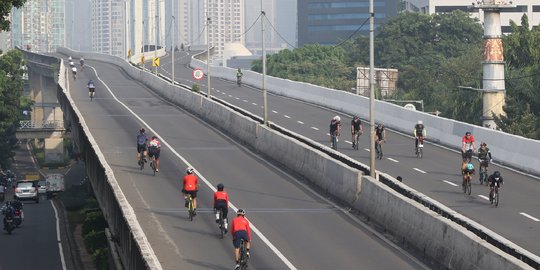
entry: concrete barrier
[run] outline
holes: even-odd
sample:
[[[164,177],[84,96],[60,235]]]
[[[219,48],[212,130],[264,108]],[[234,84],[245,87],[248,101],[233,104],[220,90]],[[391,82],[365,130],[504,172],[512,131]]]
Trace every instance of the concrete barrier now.
[[[118,184],[111,169],[105,159],[84,120],[81,113],[76,106],[70,95],[66,85],[66,79],[70,72],[64,68],[63,61],[51,56],[35,54],[23,51],[26,56],[30,56],[35,61],[46,63],[61,63],[54,68],[58,68],[58,99],[65,117],[65,123],[71,132],[71,137],[83,155],[87,173],[96,197],[107,221],[111,232],[117,240],[118,250],[124,269],[162,269],[160,264],[142,229],[132,208]],[[75,57],[79,55],[69,54]]]
[[[390,128],[410,135],[414,126],[418,120],[422,120],[427,128],[429,140],[457,150],[461,149],[461,139],[466,131],[471,131],[478,141],[478,146],[481,141],[487,142],[494,156],[497,163],[510,166],[529,173],[540,175],[540,158],[536,155],[540,150],[540,141],[526,138],[498,131],[421,112],[408,110],[401,106],[377,100],[375,106],[376,122],[381,123]],[[296,99],[305,101],[352,115],[356,114],[365,119],[369,119],[369,99],[365,97],[346,92],[305,83],[267,76],[265,86],[269,92]],[[236,70],[231,68],[212,66],[211,71],[213,76],[232,81],[236,80]],[[262,74],[251,71],[243,71],[243,83],[249,85],[260,88],[262,80]],[[202,69],[206,74],[206,63],[192,56],[191,67]]]
[[[539,265],[539,258],[484,227],[448,209],[436,202],[424,200],[426,207],[386,186],[368,177],[362,177],[361,169],[367,167],[332,150],[321,151],[324,147],[312,142],[298,134],[288,131],[289,136],[263,125],[258,117],[250,114],[223,101],[206,99],[200,94],[178,86],[174,86],[165,80],[154,75],[140,70],[124,61],[109,60],[105,62],[119,65],[129,74],[135,74],[133,78],[139,80],[166,99],[180,106],[227,133],[231,136],[300,175],[335,197],[339,198],[368,216],[375,222],[385,227],[396,237],[403,240],[418,250],[423,251],[426,256],[441,262],[450,269],[467,269],[491,267],[491,269],[532,269],[531,265]],[[482,239],[461,224],[466,223],[470,227],[490,235],[490,239],[498,239],[498,244],[519,251],[512,256]],[[444,210],[444,216],[428,209],[435,205]],[[403,185],[403,189],[417,197],[425,196]],[[516,258],[518,256],[527,257],[529,265]],[[398,183],[395,179],[383,174],[383,178]]]

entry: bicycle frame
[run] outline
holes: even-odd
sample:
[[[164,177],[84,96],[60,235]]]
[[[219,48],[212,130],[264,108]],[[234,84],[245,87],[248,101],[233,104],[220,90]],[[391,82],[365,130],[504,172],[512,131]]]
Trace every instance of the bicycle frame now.
[[[239,263],[240,265],[240,269],[246,269],[247,267],[248,260],[245,241],[244,239],[241,239],[240,250],[240,259]]]
[[[193,198],[191,194],[189,194],[187,195],[188,203],[188,213],[190,221],[192,221],[193,220],[194,212]]]

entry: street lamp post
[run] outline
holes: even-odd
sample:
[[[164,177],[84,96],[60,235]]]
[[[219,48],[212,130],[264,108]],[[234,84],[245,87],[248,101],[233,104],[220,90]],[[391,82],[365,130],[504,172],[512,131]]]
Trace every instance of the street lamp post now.
[[[369,117],[370,123],[370,176],[374,178],[376,177],[375,158],[375,128],[374,130],[375,122],[374,117],[375,107],[374,109],[375,103],[375,82],[374,78],[375,74],[374,65],[374,6],[373,0],[370,0],[370,6],[369,10],[370,14],[370,31],[369,29],[370,45],[369,51],[370,57],[370,104],[370,113]]]
[[[210,66],[210,46],[209,31],[211,20],[211,19],[209,16],[209,12],[207,9],[207,24],[206,30],[207,34],[207,97],[210,98],[211,92],[211,85]],[[209,9],[209,6],[206,8]]]
[[[261,30],[262,52],[262,79],[263,101],[263,117],[264,125],[268,126],[268,122],[267,103],[267,91],[265,86],[266,74],[266,55],[265,51],[264,32],[264,23],[265,13],[263,10],[263,1],[261,0]]]
[[[175,71],[175,9],[174,4],[175,0],[171,1],[172,17],[172,21],[171,25],[172,29],[172,70],[172,78],[171,82],[173,86],[175,83],[175,77],[174,79]]]

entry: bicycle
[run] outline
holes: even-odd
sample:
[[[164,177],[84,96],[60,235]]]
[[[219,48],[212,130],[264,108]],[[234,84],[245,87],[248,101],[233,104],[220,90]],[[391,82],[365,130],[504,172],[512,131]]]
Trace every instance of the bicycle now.
[[[150,166],[153,172],[153,176],[155,176],[156,172],[156,169],[155,158],[150,158]]]
[[[332,148],[335,150],[337,150],[337,141],[338,143],[337,135],[337,131],[334,131],[332,134]]]
[[[495,205],[495,207],[498,207],[499,201],[499,194],[498,189],[499,189],[496,185],[490,192],[489,196],[489,200],[492,205]]]
[[[486,183],[486,185],[488,184],[487,181],[488,175],[487,166],[488,160],[482,160],[481,158],[480,163],[480,169],[479,178],[480,184]]]
[[[140,170],[143,170],[144,168],[144,151],[141,151],[140,156],[140,160],[139,158],[138,165],[140,166]]]
[[[383,151],[382,140],[377,140],[375,143],[376,158],[379,158],[377,159],[382,160],[383,155]]]
[[[219,215],[219,219],[218,225],[220,229],[220,238],[222,239],[224,238],[224,234],[226,233],[224,220],[223,215],[223,210],[221,209],[218,210]]]
[[[89,88],[89,96],[91,101],[93,100],[95,93],[95,88]]]
[[[195,210],[194,209],[193,198],[191,194],[189,194],[187,195],[188,207],[188,214],[190,221],[194,221],[193,220]]]
[[[471,177],[472,177],[470,173],[468,172],[466,173],[465,173],[463,177],[464,179],[463,192],[468,195],[470,195],[472,190],[471,181]]]
[[[359,131],[355,131],[354,133],[353,148],[356,150],[358,150],[359,146],[359,135],[360,137]]]
[[[245,241],[244,239],[241,239],[240,248],[240,259],[239,261],[240,269],[245,270],[243,269],[247,269],[248,265],[248,261],[249,257],[247,256],[247,252],[246,248]]]
[[[423,137],[419,137],[418,139],[418,143],[416,149],[416,157],[420,159],[422,159],[423,155]]]

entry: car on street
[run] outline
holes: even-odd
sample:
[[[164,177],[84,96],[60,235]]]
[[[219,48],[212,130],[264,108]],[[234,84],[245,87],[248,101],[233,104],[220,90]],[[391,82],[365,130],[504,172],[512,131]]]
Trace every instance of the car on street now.
[[[16,184],[14,196],[19,200],[21,201],[28,200],[32,200],[36,202],[37,203],[39,203],[38,185],[38,181],[33,180],[31,181],[26,181],[22,180],[24,181],[18,181]]]
[[[47,194],[48,188],[46,180],[39,180],[38,183],[38,195],[42,198],[44,198],[48,196]]]

